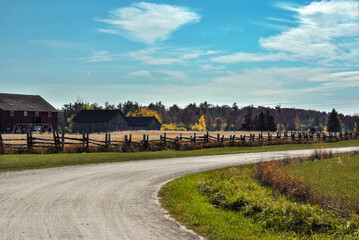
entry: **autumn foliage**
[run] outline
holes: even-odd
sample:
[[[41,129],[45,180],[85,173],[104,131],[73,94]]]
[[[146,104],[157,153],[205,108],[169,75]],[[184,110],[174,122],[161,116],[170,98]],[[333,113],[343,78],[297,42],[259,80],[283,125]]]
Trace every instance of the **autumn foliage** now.
[[[159,115],[156,111],[148,109],[149,108],[141,108],[129,113],[125,116],[128,117],[156,117],[157,120],[161,123],[162,123],[162,121]]]

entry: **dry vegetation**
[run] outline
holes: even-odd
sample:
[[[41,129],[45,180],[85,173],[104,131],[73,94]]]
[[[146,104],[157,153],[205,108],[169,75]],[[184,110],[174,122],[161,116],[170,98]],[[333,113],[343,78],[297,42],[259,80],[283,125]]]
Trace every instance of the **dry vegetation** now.
[[[131,133],[133,141],[138,141],[143,139],[143,135],[148,135],[150,140],[159,140],[161,135],[163,136],[164,133],[166,133],[167,137],[172,138],[178,137],[182,134],[183,137],[189,137],[194,135],[195,132],[197,136],[203,136],[207,132],[191,131],[157,131],[155,130],[149,131],[123,131],[111,132],[111,140],[116,141],[124,141],[125,135],[129,136]],[[237,131],[210,131],[209,134],[215,136],[218,134],[227,138],[234,135],[237,137],[244,135],[248,136],[251,134],[255,134],[257,135],[261,132]],[[4,139],[24,139],[21,143],[26,144],[26,134],[2,134]],[[97,140],[104,141],[106,133],[90,133],[91,139]],[[33,133],[33,137],[45,138],[53,141],[53,135],[49,133]],[[66,134],[66,137],[78,138],[82,138],[82,134]],[[10,141],[6,141],[6,143],[15,143]]]

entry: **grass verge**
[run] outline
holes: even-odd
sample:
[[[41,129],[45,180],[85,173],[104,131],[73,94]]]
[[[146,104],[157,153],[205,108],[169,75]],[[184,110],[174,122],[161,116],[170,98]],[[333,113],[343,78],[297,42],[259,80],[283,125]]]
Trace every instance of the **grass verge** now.
[[[280,170],[292,176],[292,178],[300,182],[328,198],[336,199],[336,202],[344,201],[353,205],[357,205],[357,209],[359,209],[359,153],[354,154],[346,153],[347,154],[342,154],[330,159],[325,159],[318,161],[308,161],[301,163],[296,163],[283,166]]]
[[[247,165],[189,175],[170,182],[161,189],[160,194],[162,204],[171,214],[175,219],[209,239],[329,239],[358,239],[358,231],[359,219],[358,215],[343,216],[336,212],[319,206],[297,201],[280,194],[273,194],[272,189],[261,185],[255,177],[255,165]]]
[[[0,155],[0,172],[30,169],[46,168],[55,167],[104,163],[118,162],[140,160],[161,159],[185,157],[199,156],[212,155],[231,154],[255,152],[276,151],[294,150],[303,149],[328,148],[340,147],[359,146],[359,140],[349,140],[347,141],[343,141],[331,143],[299,144],[278,145],[274,145],[255,147],[233,147],[211,148],[206,148],[198,150],[186,151],[169,151],[147,152],[121,153],[92,153],[48,154],[8,154]]]

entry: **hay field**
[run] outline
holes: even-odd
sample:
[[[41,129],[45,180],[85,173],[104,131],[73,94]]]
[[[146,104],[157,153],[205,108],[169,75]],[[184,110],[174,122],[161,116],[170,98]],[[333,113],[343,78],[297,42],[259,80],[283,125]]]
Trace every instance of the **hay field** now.
[[[182,137],[187,137],[194,136],[194,133],[196,133],[196,137],[206,135],[206,132],[192,131],[162,131],[150,130],[152,131],[144,130],[140,131],[123,131],[111,132],[111,141],[124,141],[125,135],[129,136],[131,133],[132,137],[132,141],[139,141],[143,139],[143,135],[148,135],[150,140],[159,140],[161,135],[163,136],[165,132],[167,137],[172,138],[179,137],[182,133]],[[227,137],[235,135],[237,137],[245,135],[248,136],[251,134],[255,134],[257,135],[261,132],[249,131],[209,131],[209,135],[213,136],[217,136],[218,133],[221,136]],[[26,144],[26,134],[2,134],[2,139],[3,137],[5,143],[10,144],[15,144],[13,143],[22,144]],[[34,133],[31,135],[35,138],[41,138],[46,139],[53,140],[53,133]],[[99,140],[104,141],[107,133],[90,133],[90,139]],[[77,138],[82,139],[82,134],[71,134],[65,134],[66,137]],[[70,140],[66,140],[66,142],[75,142]],[[16,139],[23,139],[20,141],[15,141]],[[263,134],[267,134],[265,131]],[[11,139],[15,139],[12,142]]]

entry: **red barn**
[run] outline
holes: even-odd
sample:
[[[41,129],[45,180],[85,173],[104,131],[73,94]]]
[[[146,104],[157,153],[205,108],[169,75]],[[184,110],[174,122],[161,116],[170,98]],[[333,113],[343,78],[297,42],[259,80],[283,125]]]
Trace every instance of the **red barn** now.
[[[0,93],[0,132],[23,132],[29,130],[40,130],[44,131],[57,130],[58,126],[58,111],[50,104],[46,101],[39,95],[32,95],[12,94]]]

